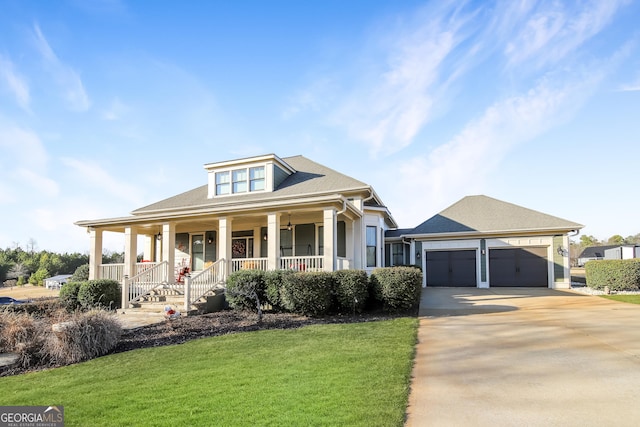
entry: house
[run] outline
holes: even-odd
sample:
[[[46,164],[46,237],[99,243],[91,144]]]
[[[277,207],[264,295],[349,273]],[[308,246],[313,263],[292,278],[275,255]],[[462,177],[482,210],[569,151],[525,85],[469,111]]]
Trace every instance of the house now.
[[[601,260],[605,258],[605,251],[615,248],[620,247],[617,245],[609,245],[607,246],[591,246],[584,249],[578,257],[577,264],[579,267],[583,267],[588,261],[595,260]]]
[[[86,227],[90,235],[90,279],[109,278],[123,282],[123,307],[138,302],[160,285],[176,289],[184,298],[185,311],[204,295],[223,285],[229,273],[243,269],[315,271],[332,271],[344,269],[363,269],[369,273],[378,267],[396,265],[418,265],[423,269],[423,286],[543,286],[551,288],[570,287],[568,248],[568,234],[579,230],[582,225],[484,196],[467,197],[412,229],[399,229],[389,210],[371,186],[301,156],[280,158],[273,153],[262,156],[205,164],[207,184],[133,211],[130,216],[76,222],[78,226]],[[103,232],[123,233],[125,242],[125,264],[101,264]],[[136,262],[138,236],[144,236],[143,262]]]
[[[137,301],[160,283],[184,287],[185,309],[194,301],[221,284],[229,273],[246,268],[255,268],[264,270],[287,269],[310,271],[330,271],[353,268],[369,271],[384,265],[384,235],[387,230],[398,228],[394,218],[371,186],[301,156],[281,158],[273,154],[255,157],[205,164],[207,184],[136,210],[126,217],[77,221],[77,225],[87,228],[90,235],[90,279],[107,278],[123,281],[123,307]],[[101,264],[103,232],[123,233],[125,242],[125,264]],[[144,236],[143,263],[136,262],[138,235]]]
[[[627,259],[640,258],[640,245],[622,245],[611,248],[604,250],[604,259]]]
[[[506,286],[565,288],[570,288],[569,253],[569,233],[576,233],[583,225],[482,195],[466,197],[425,221],[413,229],[387,231],[385,245],[389,265],[416,264],[423,268],[423,286],[454,286],[483,288]]]
[[[60,288],[69,281],[72,276],[71,274],[65,274],[63,275],[58,275],[45,279],[44,280],[44,286],[48,289],[58,289]]]

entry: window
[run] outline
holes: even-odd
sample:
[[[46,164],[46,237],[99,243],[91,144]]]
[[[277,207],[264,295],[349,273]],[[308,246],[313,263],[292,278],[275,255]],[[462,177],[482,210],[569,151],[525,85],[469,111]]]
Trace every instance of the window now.
[[[249,169],[250,191],[257,191],[265,189],[265,170],[264,166],[260,167],[254,167]]]
[[[404,265],[404,255],[403,246],[405,246],[401,243],[393,243],[392,246],[392,265],[397,266]]]
[[[216,195],[221,195],[234,194],[265,190],[265,166],[237,169],[230,171],[216,172],[215,176],[216,184]]]
[[[229,171],[225,172],[219,172],[215,174],[216,180],[216,195],[229,194],[230,188]]]
[[[247,191],[247,169],[239,169],[232,172],[232,191],[235,195],[235,193],[241,193]]]
[[[366,226],[366,267],[376,267],[377,251],[377,227],[373,226]]]

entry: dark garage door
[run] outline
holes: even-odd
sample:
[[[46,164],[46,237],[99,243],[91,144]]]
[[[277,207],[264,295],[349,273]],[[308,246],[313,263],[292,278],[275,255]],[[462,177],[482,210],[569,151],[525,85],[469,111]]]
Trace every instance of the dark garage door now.
[[[427,286],[445,286],[456,287],[460,286],[471,287],[476,287],[476,250],[460,250],[458,251],[433,251],[427,252],[426,259],[427,281]]]
[[[548,287],[548,274],[547,251],[547,247],[527,247],[529,248],[490,249],[489,254],[489,278],[491,287]]]

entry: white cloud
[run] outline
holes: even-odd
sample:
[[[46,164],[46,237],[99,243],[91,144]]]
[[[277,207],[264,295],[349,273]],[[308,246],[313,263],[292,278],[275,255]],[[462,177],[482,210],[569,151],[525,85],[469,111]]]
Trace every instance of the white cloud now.
[[[0,54],[0,81],[4,81],[4,84],[15,97],[18,104],[24,110],[29,111],[30,95],[29,87],[26,81],[14,68],[14,64],[8,59],[6,59]]]
[[[491,105],[476,119],[470,122],[452,139],[423,156],[418,156],[389,166],[387,182],[395,182],[391,178],[400,174],[400,182],[407,183],[392,193],[392,205],[402,205],[402,200],[415,200],[397,218],[400,223],[415,223],[425,211],[434,212],[434,206],[443,207],[463,196],[480,192],[484,187],[486,179],[498,168],[505,157],[517,146],[534,139],[553,127],[568,120],[592,94],[608,70],[606,66],[600,69],[590,69],[582,74],[568,73],[566,80],[547,78],[543,79],[526,93],[506,98]]]
[[[365,75],[352,92],[348,94],[332,117],[337,124],[346,127],[351,137],[368,143],[372,154],[388,154],[399,150],[409,145],[420,130],[433,117],[433,108],[445,86],[458,75],[454,69],[449,72],[451,63],[456,62],[457,67],[464,68],[464,64],[455,57],[455,50],[469,35],[469,31],[465,26],[473,14],[465,14],[451,5],[435,10],[429,8],[418,12],[416,21],[405,27],[388,44],[388,48],[383,52],[385,63],[382,69],[372,76]]]
[[[27,184],[40,193],[48,197],[57,197],[60,191],[58,183],[52,179],[45,176],[33,170],[21,168],[15,171],[17,178],[23,183]]]
[[[120,120],[132,109],[128,105],[124,104],[119,98],[114,98],[111,103],[108,109],[103,111],[102,118],[108,121],[115,121]]]
[[[61,61],[56,54],[44,36],[37,23],[34,27],[34,39],[36,47],[42,56],[46,65],[59,87],[63,93],[63,97],[66,101],[70,109],[77,111],[85,111],[89,109],[91,104],[79,74],[72,68]]]
[[[113,177],[96,162],[71,158],[61,158],[62,163],[76,173],[83,184],[91,186],[95,192],[102,190],[113,196],[116,196],[118,199],[127,201],[136,205],[140,204],[141,198],[141,191],[134,186]]]
[[[586,41],[598,33],[611,22],[616,12],[629,1],[625,0],[615,1],[603,1],[595,0],[572,9],[567,3],[549,2],[541,3],[537,11],[526,20],[517,34],[512,35],[513,41],[509,42],[505,49],[505,54],[510,65],[517,65],[525,62],[540,66],[559,61],[577,49]]]
[[[45,148],[37,134],[28,130],[23,129],[10,124],[5,124],[0,121],[0,151],[4,167],[12,167],[20,166],[34,170],[46,168],[48,157]]]

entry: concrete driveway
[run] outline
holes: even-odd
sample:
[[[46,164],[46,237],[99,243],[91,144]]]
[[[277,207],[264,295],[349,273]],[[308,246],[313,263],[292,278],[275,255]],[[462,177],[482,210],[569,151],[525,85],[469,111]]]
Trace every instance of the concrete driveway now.
[[[539,289],[494,288],[490,289],[462,288],[427,288],[422,293],[419,335],[408,409],[406,426],[640,426],[640,305],[626,304],[574,292]]]

